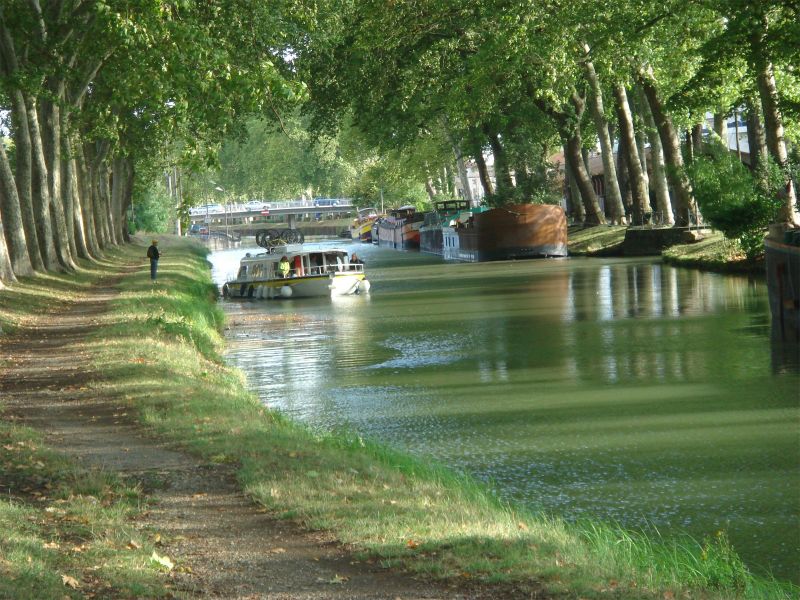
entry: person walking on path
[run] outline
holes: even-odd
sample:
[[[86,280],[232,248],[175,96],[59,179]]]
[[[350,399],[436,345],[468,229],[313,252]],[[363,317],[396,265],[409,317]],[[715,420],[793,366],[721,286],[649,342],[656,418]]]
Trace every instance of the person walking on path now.
[[[150,273],[151,279],[154,283],[157,278],[158,261],[160,257],[159,249],[157,248],[158,240],[153,238],[151,246],[147,249],[147,256],[150,260]]]

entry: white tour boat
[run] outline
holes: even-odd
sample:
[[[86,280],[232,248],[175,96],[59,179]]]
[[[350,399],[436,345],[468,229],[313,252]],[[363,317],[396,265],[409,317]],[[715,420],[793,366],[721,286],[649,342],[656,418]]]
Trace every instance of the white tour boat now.
[[[265,298],[323,297],[333,295],[346,295],[369,291],[369,284],[366,278],[363,264],[359,261],[351,262],[347,251],[342,249],[306,249],[302,244],[272,245],[266,252],[255,254],[248,253],[242,258],[237,276],[223,286],[223,296],[235,298]],[[285,260],[288,264],[280,265]]]

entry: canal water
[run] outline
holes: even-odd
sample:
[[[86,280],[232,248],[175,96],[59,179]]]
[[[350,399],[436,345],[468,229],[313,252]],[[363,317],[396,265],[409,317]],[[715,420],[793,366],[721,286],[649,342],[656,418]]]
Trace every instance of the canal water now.
[[[685,531],[700,539],[724,530],[742,557],[755,570],[798,582],[800,575],[800,375],[796,348],[771,341],[767,290],[761,279],[676,269],[650,259],[560,259],[474,264],[446,264],[436,257],[357,244],[348,246],[365,260],[372,287],[370,294],[338,298],[222,302],[229,317],[227,360],[245,371],[251,385],[266,405],[324,431],[344,427],[426,459],[432,459],[490,484],[504,498],[568,519],[595,518],[669,535]],[[220,283],[235,272],[244,249],[213,254],[214,277]]]

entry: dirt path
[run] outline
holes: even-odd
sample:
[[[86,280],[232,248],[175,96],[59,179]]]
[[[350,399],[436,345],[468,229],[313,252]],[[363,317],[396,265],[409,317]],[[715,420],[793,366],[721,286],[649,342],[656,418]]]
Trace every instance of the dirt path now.
[[[144,433],[123,402],[112,397],[99,397],[87,384],[96,374],[85,371],[80,346],[92,328],[105,318],[107,303],[116,293],[111,279],[92,289],[81,301],[65,303],[57,313],[39,316],[33,326],[17,336],[0,335],[0,364],[7,364],[0,372],[0,394],[7,409],[4,415],[46,432],[48,445],[77,459],[88,467],[108,470],[138,481],[156,502],[137,524],[160,532],[167,545],[162,550],[181,567],[174,575],[176,595],[189,597],[255,599],[434,599],[535,598],[530,592],[482,587],[456,588],[437,582],[426,582],[367,563],[357,562],[347,550],[320,534],[301,531],[295,525],[275,520],[252,503],[240,491],[229,468],[204,463]]]

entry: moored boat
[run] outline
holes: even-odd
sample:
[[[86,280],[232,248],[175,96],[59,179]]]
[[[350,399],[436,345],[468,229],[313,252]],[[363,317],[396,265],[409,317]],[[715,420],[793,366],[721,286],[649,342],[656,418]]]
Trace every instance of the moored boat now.
[[[351,237],[354,241],[358,241],[366,243],[372,243],[372,237],[373,225],[379,216],[375,208],[369,208],[363,208],[358,210],[357,216],[349,228]]]
[[[561,207],[552,205],[517,204],[504,206],[473,214],[466,222],[443,228],[443,255],[446,260],[477,262],[518,258],[567,256],[567,225],[565,213]]]
[[[346,295],[369,291],[370,285],[366,278],[363,262],[351,261],[347,251],[342,249],[309,249],[300,244],[269,243],[279,240],[256,236],[260,243],[267,251],[256,254],[247,253],[241,260],[237,276],[223,285],[223,296],[235,298],[260,298],[321,297],[335,295]]]
[[[420,228],[420,251],[439,255],[443,254],[443,227],[450,225],[452,221],[464,213],[470,214],[470,201],[456,200],[439,201],[434,204],[434,211],[424,212],[424,221]]]
[[[420,249],[420,230],[423,220],[423,213],[416,213],[416,208],[410,204],[390,211],[388,215],[378,221],[378,241],[380,245],[402,250]]]
[[[770,308],[774,332],[782,339],[800,343],[800,229],[790,229],[785,231],[779,226],[765,240],[765,262]]]

